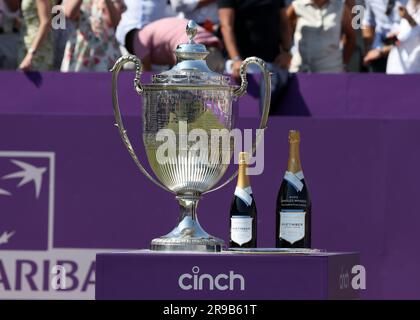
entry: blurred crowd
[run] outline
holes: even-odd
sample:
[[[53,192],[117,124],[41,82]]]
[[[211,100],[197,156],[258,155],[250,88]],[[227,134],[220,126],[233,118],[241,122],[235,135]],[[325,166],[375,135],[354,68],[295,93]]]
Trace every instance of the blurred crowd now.
[[[207,45],[209,51],[208,64],[214,71],[231,73],[238,78],[240,64],[247,56],[257,56],[265,60],[273,74],[274,86],[281,86],[289,72],[381,72],[403,74],[420,72],[420,0],[202,0],[0,0],[0,70],[33,70],[38,71],[59,70],[63,72],[108,71],[122,54],[131,53],[141,58],[146,70],[160,70],[168,68],[176,63],[173,52],[177,45],[188,41],[185,29],[188,19],[194,19],[200,26],[194,41]]]

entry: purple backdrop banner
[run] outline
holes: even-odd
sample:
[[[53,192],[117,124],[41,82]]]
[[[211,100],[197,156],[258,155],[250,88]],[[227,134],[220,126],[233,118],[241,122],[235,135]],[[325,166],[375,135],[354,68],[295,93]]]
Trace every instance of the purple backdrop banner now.
[[[134,249],[147,248],[151,239],[169,231],[177,220],[178,206],[173,196],[157,188],[138,171],[119,138],[112,115],[110,74],[65,74],[51,73],[26,75],[22,73],[4,72],[0,74],[0,297],[93,297],[94,269],[94,254],[105,249]],[[360,294],[365,298],[420,298],[420,256],[417,246],[420,218],[417,207],[420,153],[417,142],[420,132],[420,91],[414,87],[420,82],[420,76],[350,75],[321,75],[312,74],[294,76],[281,105],[274,106],[265,137],[265,165],[263,175],[252,177],[253,190],[258,208],[259,247],[274,246],[276,197],[287,163],[288,150],[287,133],[289,129],[300,129],[302,136],[301,150],[303,166],[313,201],[313,247],[336,251],[358,251],[367,272],[367,290]],[[200,223],[211,233],[227,240],[229,207],[235,185],[231,184],[220,191],[204,196],[199,206]],[[124,73],[120,82],[120,101],[125,114],[129,134],[143,161],[145,157],[141,140],[140,100],[132,88],[132,73]],[[239,127],[255,128],[258,121],[258,88],[252,81],[251,93],[235,104]],[[48,287],[49,267],[54,264],[65,264],[74,274],[69,292],[54,292]],[[30,178],[28,183],[20,184],[24,176]],[[27,274],[33,275],[33,282],[27,281]]]

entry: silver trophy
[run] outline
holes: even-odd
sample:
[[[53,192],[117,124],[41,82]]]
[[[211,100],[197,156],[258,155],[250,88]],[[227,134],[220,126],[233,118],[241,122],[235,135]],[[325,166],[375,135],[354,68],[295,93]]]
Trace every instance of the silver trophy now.
[[[179,202],[181,212],[177,226],[166,235],[151,241],[151,250],[162,251],[188,251],[219,252],[224,245],[224,241],[209,234],[200,226],[197,216],[197,204],[203,194],[222,188],[236,177],[237,171],[225,182],[215,187],[224,174],[229,164],[232,152],[228,150],[228,162],[222,160],[225,150],[210,150],[212,144],[208,140],[208,155],[213,155],[209,162],[200,157],[193,156],[191,151],[192,143],[186,136],[198,129],[207,133],[210,141],[212,129],[232,129],[232,101],[245,93],[247,88],[246,70],[248,65],[254,63],[262,70],[265,85],[263,111],[259,127],[265,130],[268,117],[270,101],[270,74],[264,61],[253,56],[244,60],[240,68],[241,86],[231,86],[229,77],[213,72],[208,67],[205,60],[208,54],[205,46],[194,42],[194,38],[197,32],[197,24],[190,20],[185,28],[190,42],[178,45],[175,51],[177,63],[172,69],[153,76],[151,84],[140,84],[142,69],[141,61],[133,55],[127,55],[118,59],[111,71],[113,72],[112,83],[113,104],[117,127],[128,151],[142,173],[158,186],[174,194]],[[118,102],[117,87],[118,74],[127,61],[135,64],[134,88],[143,98],[142,112],[143,116],[143,139],[148,160],[156,178],[147,172],[137,157],[124,128]],[[165,129],[174,131],[176,139],[176,152],[167,152],[166,161],[159,161],[157,154],[162,143],[158,133]],[[255,152],[255,142],[251,151]],[[181,125],[186,131],[181,132]]]

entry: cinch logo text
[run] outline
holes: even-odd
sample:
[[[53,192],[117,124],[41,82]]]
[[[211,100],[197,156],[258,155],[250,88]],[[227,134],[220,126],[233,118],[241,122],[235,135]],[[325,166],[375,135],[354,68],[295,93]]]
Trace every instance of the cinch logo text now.
[[[235,289],[235,285],[239,287],[241,291],[245,291],[245,278],[240,274],[235,274],[233,270],[229,271],[229,274],[219,274],[215,276],[208,274],[199,274],[200,269],[197,265],[192,268],[192,274],[187,273],[180,275],[178,281],[179,287],[183,290],[210,290],[210,291],[214,290],[227,291],[225,290],[234,291]]]

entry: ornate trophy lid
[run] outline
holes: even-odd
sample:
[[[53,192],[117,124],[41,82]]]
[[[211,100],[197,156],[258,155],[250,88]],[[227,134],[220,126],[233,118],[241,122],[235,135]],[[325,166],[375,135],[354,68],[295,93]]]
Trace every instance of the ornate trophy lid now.
[[[186,31],[190,42],[183,44],[179,44],[175,50],[175,54],[177,58],[177,64],[172,69],[153,76],[152,80],[153,84],[184,85],[198,85],[213,85],[227,86],[229,83],[229,77],[217,73],[210,70],[206,63],[205,59],[209,53],[203,44],[199,44],[194,41],[194,37],[197,35],[198,25],[192,20],[187,22]]]

